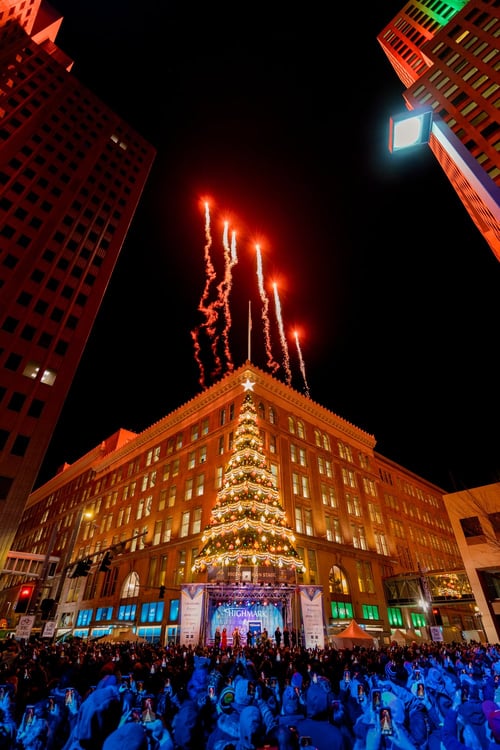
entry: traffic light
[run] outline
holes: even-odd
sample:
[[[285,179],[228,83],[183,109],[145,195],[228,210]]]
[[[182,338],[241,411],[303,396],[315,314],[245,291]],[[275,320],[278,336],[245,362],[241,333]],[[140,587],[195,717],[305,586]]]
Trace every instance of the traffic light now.
[[[45,598],[40,602],[41,618],[42,620],[46,620],[50,619],[50,616],[52,612],[53,607],[55,603],[55,600],[51,598]]]
[[[75,567],[70,577],[71,578],[84,577],[88,576],[92,563],[91,557],[77,562]]]
[[[440,609],[436,607],[432,607],[432,612],[435,624],[442,627],[443,623],[442,616],[440,612]]]
[[[165,594],[165,586],[163,585],[162,584],[159,588],[159,598],[162,599],[164,598]]]
[[[100,564],[99,569],[100,572],[107,572],[111,569],[112,555],[110,551],[107,551],[104,556]]]
[[[30,603],[34,588],[34,586],[30,585],[23,585],[20,590],[15,608],[15,612],[18,613],[23,614],[27,612]]]

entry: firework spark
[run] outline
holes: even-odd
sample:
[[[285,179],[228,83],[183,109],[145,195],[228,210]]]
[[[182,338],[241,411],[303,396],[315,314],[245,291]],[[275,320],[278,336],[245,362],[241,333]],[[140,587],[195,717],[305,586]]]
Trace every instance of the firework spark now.
[[[228,238],[228,221],[224,222],[223,241],[225,270],[223,279],[217,287],[217,299],[213,306],[217,311],[222,310],[224,317],[224,326],[220,336],[214,335],[212,342],[212,349],[217,365],[213,375],[215,377],[219,375],[222,367],[222,362],[217,357],[217,350],[220,337],[222,338],[223,350],[229,372],[234,369],[229,343],[229,333],[232,323],[231,313],[229,303],[229,299],[232,287],[232,270],[238,261],[236,247],[236,233],[232,231],[232,239],[230,245]]]
[[[303,377],[305,394],[309,399],[310,395],[309,388],[306,376],[305,366],[300,345],[298,332],[294,330],[294,335],[296,343],[297,353],[298,351],[299,364],[300,370]]]
[[[211,257],[211,250],[212,242],[210,208],[208,202],[205,202],[205,243],[204,250],[205,272],[205,284],[203,292],[198,305],[198,311],[202,313],[205,319],[202,323],[191,331],[192,338],[195,352],[195,359],[198,365],[200,373],[199,382],[203,389],[205,386],[205,370],[201,358],[200,331],[205,328],[208,337],[213,336],[217,320],[217,311],[214,307],[214,304],[209,302],[210,289],[216,278],[216,272]],[[218,366],[220,361],[216,353],[216,366]]]
[[[268,313],[269,307],[269,299],[265,290],[262,267],[262,259],[259,245],[256,245],[257,269],[257,273],[259,294],[262,302],[262,311],[261,316],[263,320],[265,348],[267,359],[267,364],[273,373],[279,368],[279,364],[274,360],[272,352],[270,329],[270,322]]]
[[[277,288],[277,284],[273,282],[275,304],[275,308],[283,354],[283,364],[286,375],[286,381],[289,386],[291,385],[292,377],[288,347],[284,330],[282,315],[281,310],[281,305]]]

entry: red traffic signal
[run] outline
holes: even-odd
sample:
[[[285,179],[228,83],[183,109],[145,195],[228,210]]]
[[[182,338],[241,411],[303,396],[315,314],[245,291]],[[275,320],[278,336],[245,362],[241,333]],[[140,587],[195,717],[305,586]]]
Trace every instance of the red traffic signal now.
[[[434,607],[432,609],[432,613],[434,618],[435,624],[442,627],[443,623],[442,616],[440,612],[440,608]]]
[[[27,612],[31,599],[34,589],[34,585],[23,585],[20,590],[15,608],[15,612],[18,613],[23,614]]]

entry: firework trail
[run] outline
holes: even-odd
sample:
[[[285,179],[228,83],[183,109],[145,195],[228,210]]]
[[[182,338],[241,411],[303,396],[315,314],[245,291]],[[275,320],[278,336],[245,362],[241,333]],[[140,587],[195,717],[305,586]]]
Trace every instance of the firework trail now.
[[[205,386],[205,370],[200,355],[201,348],[199,340],[201,329],[206,329],[208,336],[215,329],[215,325],[217,318],[217,313],[214,309],[213,303],[208,302],[211,284],[215,281],[216,275],[215,269],[212,262],[210,252],[212,244],[210,211],[208,202],[205,202],[205,244],[204,249],[205,271],[205,284],[203,292],[198,305],[198,311],[202,313],[205,319],[205,321],[190,332],[194,346],[195,359],[198,365],[200,373],[199,382],[203,389]],[[215,362],[218,363],[218,357]]]
[[[273,373],[279,368],[279,364],[274,359],[272,353],[270,331],[270,322],[268,314],[269,304],[269,300],[264,287],[262,267],[262,259],[259,245],[256,245],[257,267],[257,273],[259,293],[262,303],[262,311],[261,315],[263,322],[264,329],[265,349],[267,357],[267,364]]]
[[[283,353],[283,364],[286,375],[286,381],[289,386],[291,386],[292,376],[290,365],[290,361],[287,343],[284,331],[280,302],[276,283],[273,283],[276,313],[280,335],[280,337]]]
[[[214,377],[220,374],[222,363],[217,357],[217,351],[219,343],[219,339],[222,337],[223,349],[227,364],[227,369],[230,373],[234,368],[229,345],[229,333],[232,323],[231,313],[229,305],[229,299],[232,287],[232,270],[238,261],[236,249],[236,233],[232,231],[232,240],[230,245],[228,239],[228,221],[224,222],[223,241],[225,269],[224,278],[217,287],[217,299],[214,304],[214,309],[217,313],[217,318],[219,310],[223,310],[225,323],[222,331],[220,335],[216,335],[215,329],[209,332],[213,334],[211,345],[215,360],[218,365],[213,373]]]
[[[295,331],[294,334],[299,360],[299,364],[301,373],[303,377],[305,392],[306,397],[310,398],[309,386],[308,386],[305,369],[305,366],[299,341],[298,331]]]

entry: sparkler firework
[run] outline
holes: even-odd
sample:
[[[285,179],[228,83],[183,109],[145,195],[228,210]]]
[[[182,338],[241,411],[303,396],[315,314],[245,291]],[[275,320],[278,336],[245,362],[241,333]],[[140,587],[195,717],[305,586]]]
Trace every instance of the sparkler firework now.
[[[233,268],[238,262],[235,231],[231,231],[231,243],[229,239],[229,222],[223,221],[222,244],[224,268],[222,280],[215,286],[217,276],[211,253],[213,244],[209,203],[205,202],[204,288],[197,308],[202,316],[202,322],[191,331],[194,348],[194,356],[199,369],[199,382],[203,389],[208,386],[207,379],[208,372],[212,382],[225,373],[233,371],[234,367],[229,340],[229,336],[232,325],[232,316],[229,302],[233,284]],[[281,366],[273,356],[271,336],[271,321],[269,313],[270,302],[265,285],[261,249],[260,244],[255,244],[257,288],[261,304],[261,317],[263,328],[266,365],[273,374],[277,372]],[[283,357],[283,368],[287,385],[292,386],[292,375],[288,346],[277,284],[273,283],[275,315]],[[303,379],[305,396],[309,397],[309,387],[307,381],[304,362],[297,331],[293,331],[301,374]],[[206,339],[213,359],[210,371],[202,358],[202,343]],[[248,357],[250,360],[251,328],[251,301],[248,305]]]

